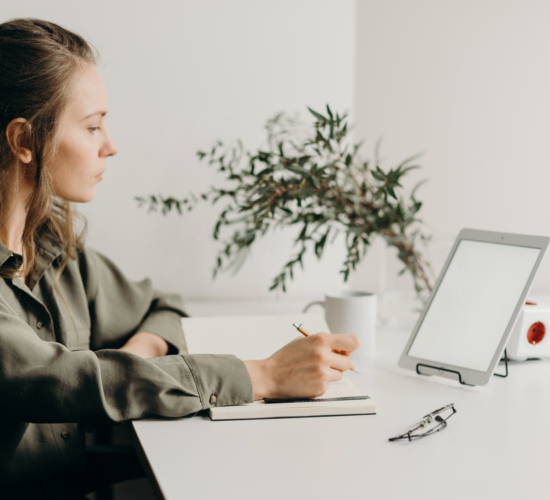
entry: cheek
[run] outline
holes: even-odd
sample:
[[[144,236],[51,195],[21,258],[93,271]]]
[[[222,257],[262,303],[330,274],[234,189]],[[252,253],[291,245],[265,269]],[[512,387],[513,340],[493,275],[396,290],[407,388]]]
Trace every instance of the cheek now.
[[[89,141],[87,142],[77,137],[64,140],[60,144],[56,158],[60,166],[63,165],[67,166],[72,165],[73,167],[82,166],[91,160],[92,156],[92,148]]]
[[[81,176],[85,176],[93,170],[94,162],[94,144],[89,138],[76,136],[64,139],[59,145],[52,168],[52,172],[54,179],[54,183],[66,183]]]
[[[97,168],[97,156],[91,140],[85,140],[77,137],[75,138],[66,138],[60,143],[51,168],[54,190],[55,194],[60,197],[69,201],[85,201],[89,197],[87,193],[91,186],[93,176],[96,172]]]

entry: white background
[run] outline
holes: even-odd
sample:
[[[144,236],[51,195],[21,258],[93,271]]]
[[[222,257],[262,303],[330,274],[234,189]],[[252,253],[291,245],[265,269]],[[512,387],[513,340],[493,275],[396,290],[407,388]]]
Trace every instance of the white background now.
[[[462,227],[547,235],[550,231],[547,191],[550,178],[547,156],[550,107],[549,31],[550,3],[542,1],[490,0],[357,0],[249,0],[94,2],[20,0],[16,3],[1,0],[0,19],[32,15],[57,22],[83,35],[99,49],[110,105],[108,122],[121,153],[111,161],[95,201],[81,209],[89,218],[89,244],[106,253],[133,278],[151,276],[159,288],[178,291],[188,299],[268,298],[271,280],[290,254],[292,230],[273,235],[254,248],[251,258],[237,276],[221,275],[215,282],[210,279],[217,249],[210,236],[217,211],[205,206],[186,217],[150,215],[138,208],[132,197],[153,192],[176,195],[204,189],[217,177],[195,159],[195,150],[209,147],[214,141],[241,138],[250,148],[262,146],[264,120],[279,111],[303,112],[306,106],[321,107],[328,102],[338,109],[352,112],[358,138],[366,137],[365,154],[370,155],[376,138],[383,137],[383,152],[388,166],[414,153],[423,152],[423,168],[411,180],[430,179],[418,194],[425,204],[421,214],[438,241],[431,253],[440,262],[454,237]],[[289,297],[321,297],[324,290],[341,286],[342,241],[337,240],[320,265],[311,257],[290,288]],[[350,283],[353,288],[374,291],[382,287],[381,246],[376,244]],[[549,263],[542,266],[534,288],[550,289]],[[391,262],[387,287],[408,287],[408,280],[395,281]]]
[[[421,215],[437,237],[456,236],[463,227],[530,234],[550,235],[550,170],[549,166],[550,102],[550,35],[548,28],[550,2],[542,0],[359,0],[357,18],[356,111],[359,135],[369,137],[371,145],[377,137],[383,137],[383,151],[388,160],[395,162],[413,153],[424,152],[421,161],[425,168],[415,173],[415,180],[430,179],[418,192],[424,204]],[[533,289],[550,289],[550,261],[542,264]],[[436,254],[449,247],[441,244]]]

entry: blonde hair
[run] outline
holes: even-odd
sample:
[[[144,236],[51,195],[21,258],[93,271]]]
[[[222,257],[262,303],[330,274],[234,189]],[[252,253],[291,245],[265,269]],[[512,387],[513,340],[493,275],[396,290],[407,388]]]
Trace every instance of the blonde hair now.
[[[22,118],[26,120],[19,138],[21,144],[32,152],[32,160],[29,166],[35,181],[35,188],[27,203],[26,219],[22,239],[25,260],[23,268],[18,270],[4,268],[0,269],[0,278],[12,278],[18,275],[28,276],[34,267],[37,243],[43,229],[50,230],[62,244],[64,257],[57,275],[57,280],[70,258],[75,258],[81,249],[85,224],[80,232],[75,231],[75,212],[69,203],[54,196],[50,169],[59,141],[59,120],[69,101],[74,77],[84,63],[96,64],[96,52],[82,37],[56,24],[42,20],[26,18],[10,20],[0,25],[0,226],[5,223],[12,198],[16,196],[21,177],[29,174],[28,168],[22,168],[8,141],[7,126],[13,119]]]

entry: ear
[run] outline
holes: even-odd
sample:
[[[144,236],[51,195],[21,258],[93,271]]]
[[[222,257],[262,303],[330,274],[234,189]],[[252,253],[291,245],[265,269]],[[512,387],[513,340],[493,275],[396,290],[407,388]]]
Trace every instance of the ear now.
[[[29,125],[27,120],[23,118],[15,118],[7,125],[6,132],[7,139],[11,150],[18,160],[25,164],[29,164],[33,158],[32,151],[26,147],[26,133],[28,130]]]

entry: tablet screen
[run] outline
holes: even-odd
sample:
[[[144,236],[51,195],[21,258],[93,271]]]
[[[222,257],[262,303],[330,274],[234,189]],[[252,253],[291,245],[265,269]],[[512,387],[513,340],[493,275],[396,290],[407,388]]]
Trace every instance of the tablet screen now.
[[[540,254],[541,249],[511,245],[463,240],[459,244],[411,345],[407,354],[414,357],[485,372],[490,364]]]

